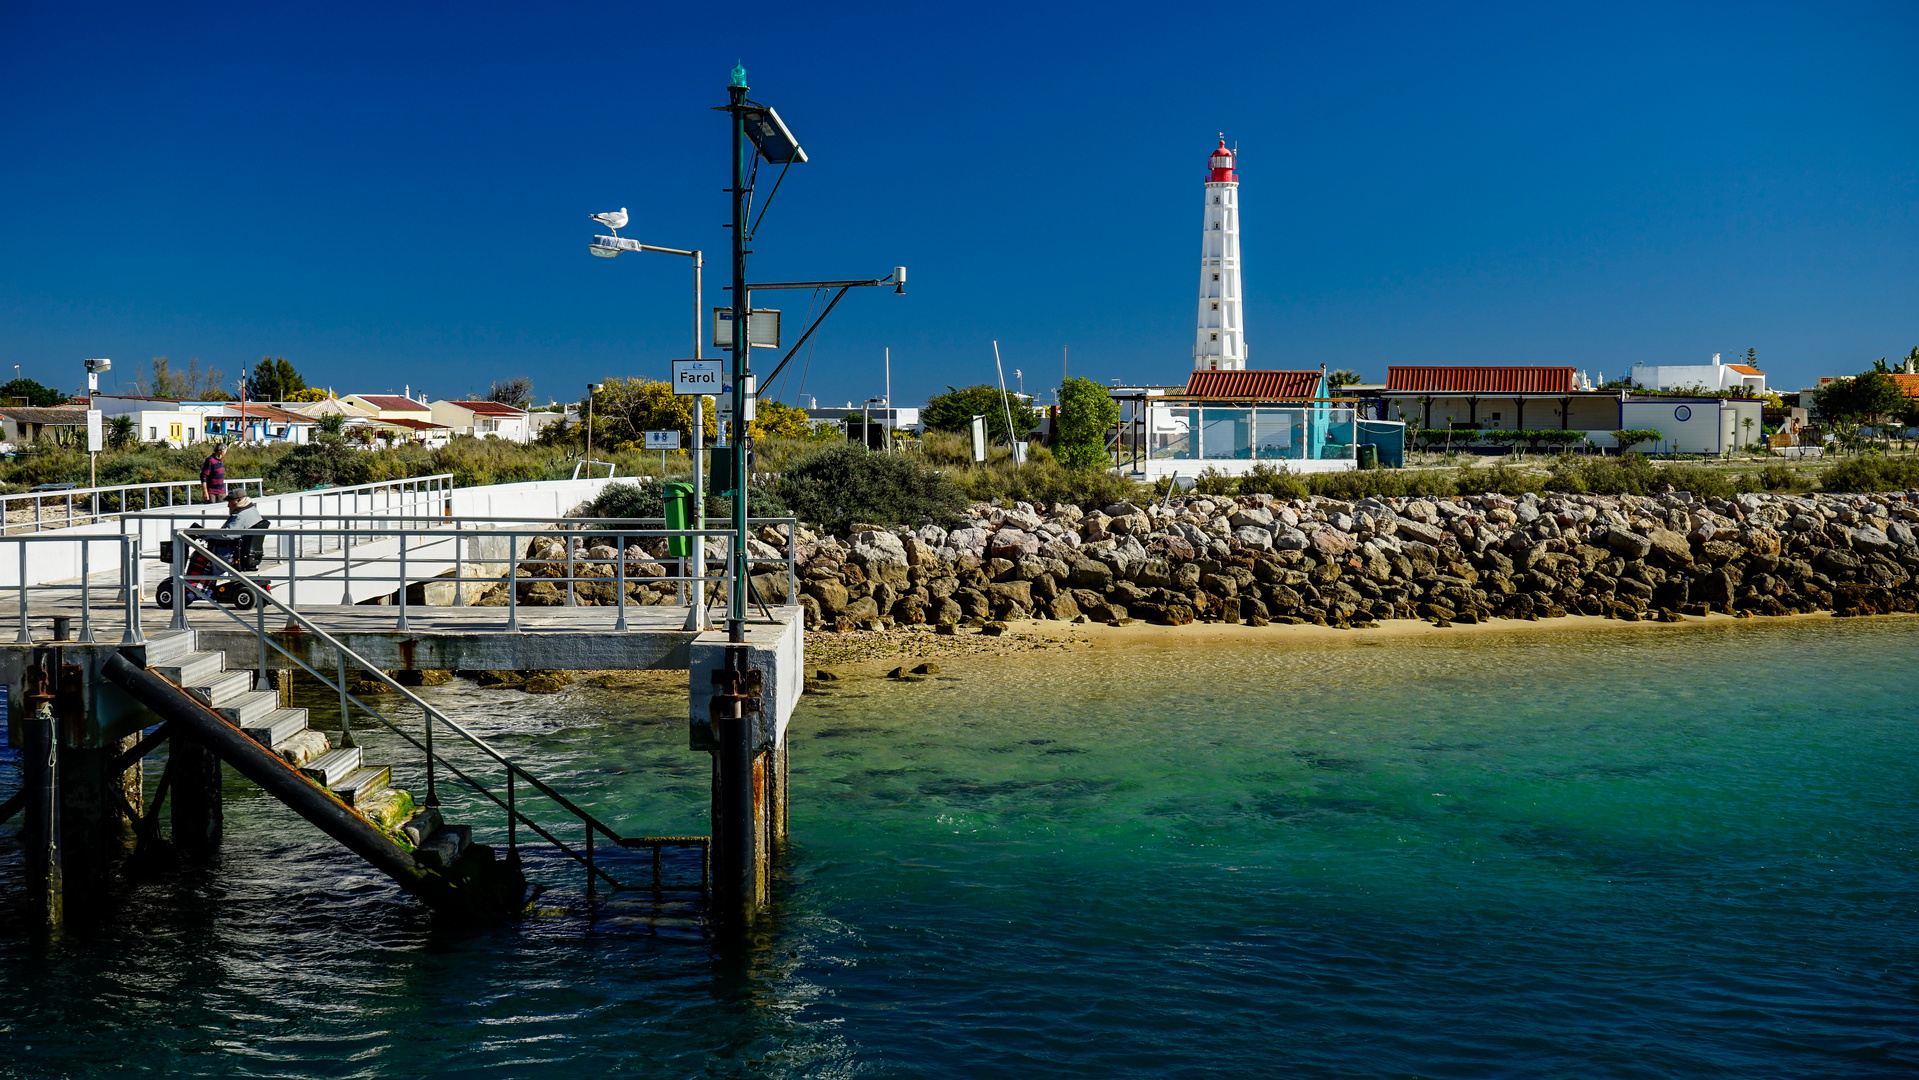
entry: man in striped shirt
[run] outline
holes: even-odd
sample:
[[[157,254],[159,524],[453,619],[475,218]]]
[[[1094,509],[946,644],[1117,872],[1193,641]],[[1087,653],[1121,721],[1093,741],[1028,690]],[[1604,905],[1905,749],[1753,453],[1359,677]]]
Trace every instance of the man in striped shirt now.
[[[224,501],[226,497],[226,487],[225,468],[223,459],[226,447],[225,443],[216,443],[212,452],[203,465],[200,477],[206,501],[210,503],[216,503]]]

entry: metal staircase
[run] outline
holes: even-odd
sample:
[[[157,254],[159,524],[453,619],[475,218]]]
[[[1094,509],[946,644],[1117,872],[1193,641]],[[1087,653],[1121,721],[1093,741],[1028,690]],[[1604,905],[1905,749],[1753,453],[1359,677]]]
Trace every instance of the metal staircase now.
[[[333,747],[326,733],[309,728],[307,709],[281,707],[277,691],[255,689],[252,670],[227,671],[223,653],[197,650],[194,631],[170,631],[148,639],[144,671],[125,653],[109,662],[106,674],[149,708],[186,729],[228,763],[436,908],[468,915],[499,916],[515,914],[524,903],[525,883],[515,860],[497,861],[492,847],[473,843],[471,826],[445,823],[438,807],[417,807],[411,793],[391,786],[392,766],[367,762],[359,746]],[[325,794],[323,799],[306,797],[308,790]]]
[[[623,836],[290,608],[263,586],[254,589],[261,606],[246,614],[213,605],[256,636],[261,679],[272,654],[338,695],[340,744],[309,726],[308,710],[281,706],[277,691],[257,689],[255,670],[227,670],[224,653],[198,650],[195,631],[178,628],[150,636],[143,645],[126,647],[103,668],[106,676],[169,723],[183,729],[248,778],[437,910],[492,919],[524,911],[527,889],[520,856],[522,830],[532,833],[562,858],[584,869],[589,910],[601,889],[652,899],[648,925],[703,923],[703,902],[709,891],[708,836]],[[394,765],[367,761],[352,732],[369,721],[419,752],[419,760],[403,764],[424,782],[424,801],[393,785]],[[473,824],[445,822],[437,788],[446,776],[476,795],[471,811],[503,810],[504,857],[474,838]],[[288,628],[332,654],[316,668],[265,631],[268,606],[284,614]],[[184,531],[175,542],[204,555],[217,574],[254,588],[247,577]],[[530,801],[570,818],[581,831],[578,845],[560,840],[558,825],[534,818]],[[378,710],[354,693],[348,673],[381,685],[394,704]],[[665,851],[691,852],[699,859],[693,867],[667,865]],[[650,881],[623,880],[615,873],[624,867],[650,873]],[[669,881],[670,871],[697,870],[698,883]],[[595,839],[613,844],[612,866]],[[690,893],[695,905],[670,900]]]

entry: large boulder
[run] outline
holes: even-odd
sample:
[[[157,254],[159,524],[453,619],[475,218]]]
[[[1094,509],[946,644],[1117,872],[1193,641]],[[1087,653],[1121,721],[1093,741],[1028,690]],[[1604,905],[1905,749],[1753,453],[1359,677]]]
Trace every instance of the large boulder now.
[[[1603,538],[1608,549],[1615,554],[1628,559],[1641,559],[1651,552],[1653,544],[1649,538],[1626,529],[1614,527],[1607,530]]]
[[[986,529],[971,526],[951,531],[945,538],[943,546],[959,555],[983,556],[990,534]]]
[[[1337,556],[1350,553],[1357,547],[1357,543],[1348,535],[1332,528],[1322,527],[1313,533],[1311,537],[1312,547],[1323,554]]]
[[[1690,562],[1692,558],[1692,546],[1687,536],[1675,530],[1660,528],[1654,528],[1647,537],[1651,551],[1668,560],[1678,563]]]
[[[1086,558],[1081,558],[1074,561],[1069,571],[1069,581],[1074,589],[1084,589],[1099,593],[1103,593],[1110,589],[1116,576],[1112,568],[1105,563]],[[1082,601],[1082,608],[1087,605]]]
[[[1401,538],[1413,540],[1435,547],[1439,546],[1445,535],[1443,530],[1436,526],[1408,518],[1397,518],[1394,522],[1394,533]]]
[[[1290,551],[1302,551],[1310,546],[1310,541],[1306,534],[1299,529],[1288,526],[1279,529],[1272,538],[1272,546],[1275,550]]]
[[[1240,509],[1229,516],[1228,521],[1236,529],[1251,526],[1270,531],[1275,523],[1272,513],[1263,507],[1255,506]]]
[[[986,551],[992,558],[1002,558],[1015,562],[1025,556],[1037,554],[1040,549],[1042,542],[1039,537],[1016,528],[1003,527],[991,535]]]
[[[1255,525],[1241,525],[1235,529],[1233,537],[1242,547],[1256,551],[1271,551],[1273,544],[1272,533],[1265,528]]]

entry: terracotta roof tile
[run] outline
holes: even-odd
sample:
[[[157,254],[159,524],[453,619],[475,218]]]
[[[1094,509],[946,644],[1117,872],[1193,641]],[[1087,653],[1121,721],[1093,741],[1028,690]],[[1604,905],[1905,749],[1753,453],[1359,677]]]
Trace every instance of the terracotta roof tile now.
[[[505,404],[489,401],[453,401],[447,403],[480,415],[503,417],[519,417],[525,415],[525,411]]]
[[[1523,366],[1388,366],[1387,391],[1435,393],[1491,394],[1506,393],[1564,393],[1576,390],[1575,369],[1571,367]]]
[[[1755,367],[1737,363],[1725,365],[1735,371],[1748,375],[1761,375],[1765,374],[1759,369]]]
[[[1912,397],[1919,397],[1919,374],[1892,374],[1890,377],[1905,395]]]
[[[1301,371],[1260,370],[1216,371],[1193,372],[1185,389],[1185,395],[1197,397],[1273,400],[1315,397],[1324,373],[1316,369]]]
[[[361,400],[381,411],[430,411],[430,406],[426,403],[396,395],[355,395]]]

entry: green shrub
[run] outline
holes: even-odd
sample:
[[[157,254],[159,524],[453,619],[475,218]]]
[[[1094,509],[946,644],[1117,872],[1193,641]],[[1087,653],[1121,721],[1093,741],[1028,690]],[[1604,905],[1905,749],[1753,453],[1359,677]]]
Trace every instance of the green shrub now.
[[[268,478],[279,490],[299,490],[313,487],[351,485],[370,482],[373,470],[368,460],[373,454],[353,448],[339,439],[321,437],[305,445],[293,447],[274,466]]]
[[[1878,492],[1919,489],[1919,459],[1909,458],[1865,457],[1839,461],[1820,473],[1818,486],[1820,490],[1832,492]]]
[[[856,444],[838,443],[820,449],[786,466],[775,492],[797,517],[838,532],[857,522],[917,524],[925,518],[944,525],[956,519],[966,502],[966,495],[954,482],[911,455],[875,454]]]
[[[1106,388],[1086,378],[1070,377],[1061,383],[1055,453],[1061,464],[1070,469],[1107,468],[1113,463],[1107,447],[1107,435],[1120,417],[1121,409]]]
[[[650,477],[634,482],[608,485],[599,496],[588,504],[584,516],[628,520],[659,520],[664,518],[664,485],[669,482],[692,483],[690,475],[672,477]],[[781,517],[792,516],[777,491],[751,486],[748,505],[751,517]],[[731,512],[731,498],[709,496],[704,503],[708,528],[724,527]]]

